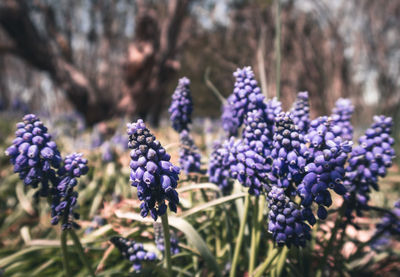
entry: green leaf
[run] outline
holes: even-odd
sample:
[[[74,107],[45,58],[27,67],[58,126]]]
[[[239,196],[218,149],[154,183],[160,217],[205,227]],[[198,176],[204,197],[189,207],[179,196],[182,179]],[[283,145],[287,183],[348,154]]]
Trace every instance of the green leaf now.
[[[216,276],[221,276],[221,271],[220,273],[219,267],[215,258],[211,252],[208,248],[206,243],[196,230],[194,229],[192,225],[182,218],[173,216],[169,216],[169,225],[183,232],[185,235],[189,243],[193,245],[199,252],[206,263],[210,269],[212,269]],[[123,212],[119,210],[116,210],[115,213],[117,217],[139,221],[143,223],[149,223],[153,224],[155,220],[148,218],[142,218],[140,214],[129,212]],[[156,222],[161,222],[160,218]]]
[[[221,192],[220,188],[216,185],[212,183],[199,183],[201,184],[196,184],[188,185],[181,187],[177,189],[177,192],[180,193],[187,191],[202,189],[208,189],[213,190],[218,192],[219,196],[221,196]]]
[[[233,200],[235,200],[239,198],[243,198],[246,194],[247,193],[238,193],[232,195],[220,198],[217,199],[207,203],[197,206],[183,213],[181,217],[186,217],[205,210],[218,205],[224,204]]]

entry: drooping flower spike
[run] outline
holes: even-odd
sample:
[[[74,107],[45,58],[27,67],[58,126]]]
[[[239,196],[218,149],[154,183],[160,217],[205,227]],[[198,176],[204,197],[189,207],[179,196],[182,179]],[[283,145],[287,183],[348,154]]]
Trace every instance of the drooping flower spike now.
[[[172,101],[168,111],[169,111],[172,124],[173,128],[179,133],[184,130],[189,130],[189,125],[191,122],[191,117],[193,106],[191,94],[189,86],[190,84],[190,80],[184,76],[183,78],[179,79],[177,88],[172,96]]]
[[[133,264],[133,268],[135,272],[140,272],[142,269],[142,261],[154,261],[158,258],[154,252],[149,252],[144,249],[142,244],[122,237],[112,237],[110,240],[116,247],[120,252],[124,258],[129,260]]]
[[[128,146],[132,149],[130,154],[131,158],[130,166],[131,168],[131,173],[130,177],[132,186],[137,187],[137,191],[139,200],[143,201],[140,206],[141,210],[141,216],[146,217],[149,212],[155,221],[158,216],[162,216],[166,212],[167,208],[165,201],[167,200],[171,211],[176,212],[179,201],[178,193],[176,191],[178,176],[180,171],[179,167],[173,165],[170,161],[170,156],[166,151],[146,127],[143,120],[139,119],[136,123],[127,124],[127,132],[129,136],[129,141]]]
[[[19,178],[24,181],[24,185],[36,188],[40,185],[39,194],[44,197],[48,196],[50,184],[57,185],[57,179],[54,171],[60,166],[61,161],[61,157],[56,144],[51,138],[51,134],[48,134],[47,129],[37,116],[33,114],[28,114],[23,117],[23,122],[19,122],[17,125],[16,137],[13,141],[11,146],[6,149],[5,154],[10,157],[11,162],[14,166],[14,172],[19,174]]]

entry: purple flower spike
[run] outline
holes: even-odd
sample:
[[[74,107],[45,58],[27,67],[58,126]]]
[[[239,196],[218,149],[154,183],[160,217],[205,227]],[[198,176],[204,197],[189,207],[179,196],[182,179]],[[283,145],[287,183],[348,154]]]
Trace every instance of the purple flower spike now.
[[[224,194],[228,194],[231,192],[233,183],[232,177],[230,171],[230,167],[232,162],[230,158],[230,144],[226,140],[222,146],[219,142],[215,143],[214,147],[209,160],[209,164],[208,173],[210,182],[214,183],[219,186],[219,187]]]
[[[333,130],[336,135],[341,136],[343,140],[351,141],[353,137],[353,128],[351,124],[351,117],[354,111],[354,107],[349,99],[340,98],[336,101],[334,109],[333,108],[331,117],[334,125]]]
[[[28,114],[23,117],[23,122],[19,122],[17,125],[16,137],[13,141],[12,145],[6,149],[5,154],[10,157],[10,161],[14,166],[14,172],[19,174],[20,179],[23,180],[25,185],[36,189],[40,184],[39,196],[47,197],[49,193],[49,182],[56,186],[57,182],[55,171],[60,165],[61,157],[56,144],[51,140],[51,136],[47,133],[47,129],[36,115],[32,114]]]
[[[334,125],[331,118],[325,117],[318,117],[310,123],[310,127],[305,139],[309,146],[309,157],[305,166],[306,174],[302,181],[298,187],[297,191],[302,199],[302,204],[308,211],[310,225],[315,221],[311,212],[311,205],[315,202],[318,206],[317,216],[321,219],[327,218],[327,212],[325,207],[329,207],[332,203],[331,195],[328,189],[334,190],[337,194],[342,195],[346,194],[346,189],[343,184],[345,175],[345,171],[344,166],[347,160],[347,156],[351,149],[351,142],[343,140],[340,135],[334,133]]]
[[[279,246],[287,245],[289,247],[292,245],[304,247],[307,241],[311,238],[309,225],[305,223],[303,215],[298,205],[295,204],[285,193],[283,188],[273,187],[267,195],[267,199],[269,208],[269,213],[268,217],[269,223],[268,229]]]
[[[184,77],[179,80],[178,85],[173,95],[172,96],[172,100],[171,105],[169,108],[170,117],[172,124],[173,128],[179,133],[183,130],[188,130],[189,128],[188,126],[191,122],[191,117],[193,106],[190,89],[189,87],[190,83],[190,79]]]
[[[139,273],[142,269],[142,262],[147,261],[154,261],[157,257],[155,253],[146,251],[141,243],[138,243],[133,240],[128,239],[121,237],[112,237],[110,240],[116,247],[120,252],[124,258],[130,261],[135,272]]]
[[[137,191],[139,200],[143,201],[140,207],[142,216],[145,217],[150,213],[154,220],[157,220],[157,217],[163,215],[166,211],[166,207],[165,200],[167,200],[169,205],[170,210],[176,212],[177,206],[179,199],[177,192],[175,190],[177,186],[178,176],[180,171],[179,167],[173,165],[170,161],[170,156],[146,127],[143,120],[139,119],[136,123],[132,123],[127,125],[127,132],[129,136],[129,141],[128,145],[131,149],[131,173],[130,177],[131,181],[131,185],[137,187]]]
[[[394,140],[390,135],[393,123],[391,117],[379,116],[374,116],[374,122],[369,129],[366,130],[365,134],[359,138],[359,146],[354,148],[349,159],[349,164],[346,168],[346,176],[344,184],[348,191],[345,197],[347,204],[347,211],[346,215],[350,220],[352,217],[352,212],[355,211],[360,216],[363,210],[367,210],[370,197],[371,188],[377,190],[379,189],[378,182],[378,178],[386,176],[387,172],[387,168],[391,167],[395,152],[393,148]]]
[[[79,218],[79,214],[74,211],[76,207],[78,194],[74,189],[78,182],[76,179],[88,173],[87,159],[83,158],[83,154],[79,153],[74,153],[65,157],[63,166],[57,171],[59,182],[56,188],[52,188],[52,201],[51,206],[52,212],[51,214],[52,218],[51,222],[55,226],[61,219],[62,223],[62,229],[80,228],[73,220]]]
[[[296,101],[293,106],[291,110],[292,116],[293,114],[293,119],[294,123],[298,126],[299,130],[300,133],[305,134],[307,133],[310,121],[309,108],[309,99],[308,92],[304,91],[306,92],[300,92],[298,93]]]
[[[179,152],[179,159],[180,165],[183,171],[187,174],[191,173],[192,172],[200,172],[201,161],[201,157],[199,151],[194,142],[192,138],[187,130],[183,130],[180,134],[180,142],[181,144]]]

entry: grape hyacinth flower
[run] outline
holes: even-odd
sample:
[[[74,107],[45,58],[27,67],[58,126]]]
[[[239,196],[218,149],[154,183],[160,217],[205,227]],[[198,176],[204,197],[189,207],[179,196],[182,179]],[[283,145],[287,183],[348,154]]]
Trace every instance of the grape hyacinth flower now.
[[[155,253],[146,251],[141,243],[138,243],[132,240],[127,239],[122,237],[112,237],[110,240],[111,243],[115,245],[125,259],[127,259],[133,264],[133,268],[135,272],[140,272],[142,269],[142,261],[155,261],[157,257]]]
[[[333,122],[334,128],[338,130],[336,131],[340,137],[344,140],[352,141],[353,135],[353,128],[351,124],[351,117],[354,111],[354,107],[349,99],[339,98],[336,102],[334,108],[333,108],[331,117]]]
[[[230,104],[232,103],[235,97],[233,94],[228,97],[226,102],[222,107],[222,117],[221,115],[222,126],[225,131],[228,135],[228,137],[235,136],[238,134],[238,130],[240,126],[239,118],[235,117],[234,113],[235,115],[234,106]]]
[[[190,89],[189,87],[190,83],[190,79],[184,77],[179,79],[177,88],[172,96],[172,100],[171,104],[169,108],[170,118],[171,119],[173,128],[179,133],[183,130],[188,130],[188,126],[191,122],[191,117],[193,106]]]
[[[171,211],[176,212],[179,201],[178,193],[176,191],[178,176],[180,171],[179,167],[173,165],[170,161],[170,156],[166,151],[146,127],[143,120],[139,119],[136,123],[127,124],[127,132],[129,136],[129,142],[128,146],[132,149],[130,154],[131,158],[130,166],[131,168],[131,173],[130,177],[132,186],[137,187],[138,199],[144,202],[140,205],[142,217],[146,217],[149,212],[154,220],[159,216],[164,215],[167,209],[165,202],[167,200]]]
[[[387,173],[387,168],[391,167],[395,152],[393,148],[394,140],[390,135],[393,122],[391,117],[379,116],[374,116],[374,122],[369,129],[366,130],[365,134],[359,138],[359,146],[353,148],[349,159],[349,163],[346,169],[346,176],[344,184],[349,192],[344,196],[347,203],[347,210],[346,215],[350,220],[352,211],[356,211],[357,215],[361,216],[363,210],[367,210],[370,197],[371,188],[377,190],[379,189],[378,182],[378,177],[385,177]]]
[[[46,197],[49,193],[49,181],[54,185],[58,184],[54,168],[55,169],[60,167],[61,157],[56,144],[51,138],[51,134],[48,134],[47,129],[36,115],[32,114],[28,114],[23,117],[23,122],[17,123],[17,130],[15,133],[16,137],[13,141],[11,146],[6,149],[5,154],[10,157],[11,162],[14,166],[14,172],[19,174],[19,178],[23,181],[26,186],[30,186],[36,189],[40,183],[41,185],[39,192],[40,195]]]
[[[236,179],[244,186],[249,188],[248,192],[249,194],[258,196],[262,193],[263,187],[267,185],[267,168],[266,159],[261,155],[252,150],[249,145],[245,143],[241,140],[235,141],[232,136],[228,143],[228,146],[230,150],[230,154],[228,158],[228,161],[231,166],[230,167],[232,178]]]
[[[255,109],[264,109],[265,107],[264,98],[258,85],[251,67],[243,67],[245,68],[235,70],[234,75],[236,79],[234,86],[233,94],[228,98],[228,102],[231,109],[232,118],[236,118],[238,123],[238,127],[241,126],[247,113]]]
[[[83,158],[83,154],[79,153],[74,153],[65,157],[63,166],[58,170],[59,182],[57,186],[52,189],[51,218],[52,216],[51,223],[56,226],[61,219],[62,221],[62,230],[69,229],[73,227],[78,228],[79,226],[72,220],[80,218],[78,213],[74,212],[77,202],[78,192],[74,191],[74,187],[78,184],[77,178],[78,178],[88,173],[87,159]]]
[[[248,112],[244,122],[245,127],[244,127],[242,136],[243,142],[249,146],[253,150],[264,157],[269,157],[272,144],[272,128],[266,123],[264,114],[264,110],[253,110]]]
[[[330,118],[323,116],[312,121],[310,125],[309,132],[305,137],[305,141],[309,144],[309,148],[310,156],[305,167],[306,174],[303,179],[297,190],[302,199],[301,204],[305,207],[308,214],[312,213],[311,212],[310,206],[315,202],[318,206],[317,216],[321,219],[327,218],[327,211],[325,207],[329,207],[332,203],[332,199],[328,188],[333,189],[338,195],[344,195],[346,190],[343,184],[345,175],[345,165],[348,154],[351,150],[351,142],[343,141],[341,137],[337,135],[332,131],[335,127]],[[312,217],[310,223],[315,221]]]
[[[269,208],[268,220],[269,218],[268,229],[271,232],[274,239],[279,246],[287,245],[289,247],[292,245],[305,247],[306,241],[311,239],[310,230],[310,226],[304,222],[304,219],[301,211],[298,205],[292,201],[290,199],[285,193],[284,189],[273,186],[267,195],[267,199]]]
[[[394,208],[391,211],[391,213],[386,213],[383,217],[381,222],[376,225],[377,231],[378,232],[383,231],[387,232],[391,235],[395,235],[399,236],[400,234],[400,200],[399,200],[394,204]]]
[[[162,224],[156,222],[154,223],[155,241],[158,250],[163,253],[164,253],[165,249],[164,240],[163,229]],[[171,234],[170,237],[170,244],[171,254],[174,255],[180,253],[180,250],[178,238],[173,234]]]
[[[309,126],[310,121],[309,108],[309,96],[307,91],[303,91],[305,92],[298,92],[296,100],[291,110],[292,116],[293,114],[293,119],[294,123],[298,126],[299,130],[300,133],[305,134],[307,133]]]
[[[268,158],[272,163],[268,177],[272,185],[286,189],[293,193],[296,185],[299,184],[304,174],[304,167],[306,164],[306,160],[309,154],[308,150],[305,145],[303,136],[299,131],[298,127],[294,123],[291,117],[291,114],[282,112],[276,119],[276,123],[271,154]]]
[[[223,194],[228,194],[232,191],[233,185],[233,180],[231,179],[230,168],[231,164],[229,161],[230,152],[229,146],[229,142],[225,141],[221,146],[221,142],[216,142],[213,147],[213,150],[210,156],[209,163],[208,172],[209,180],[220,188]]]
[[[199,151],[194,142],[192,138],[187,130],[183,130],[180,134],[180,139],[179,162],[181,167],[183,171],[187,174],[194,172],[200,172],[201,161],[201,157]]]

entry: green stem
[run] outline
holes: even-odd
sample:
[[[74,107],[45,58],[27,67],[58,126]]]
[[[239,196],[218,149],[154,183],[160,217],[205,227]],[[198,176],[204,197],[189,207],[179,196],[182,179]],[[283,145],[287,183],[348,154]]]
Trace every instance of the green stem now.
[[[169,227],[167,211],[165,214],[161,216],[162,224],[163,228],[164,240],[164,245],[165,259],[164,263],[166,268],[167,268],[168,274],[170,276],[172,276],[172,272],[171,253],[170,238]]]
[[[253,206],[254,208],[252,214],[252,222],[251,241],[250,255],[249,268],[249,275],[251,275],[252,274],[254,270],[257,253],[257,237],[259,229],[258,220],[258,201],[259,197],[255,197]]]
[[[240,251],[244,235],[247,217],[249,208],[250,196],[248,193],[245,198],[244,209],[243,219],[240,225],[240,227],[236,242],[235,250],[231,268],[230,277],[235,277],[236,275],[236,269],[239,258]]]
[[[82,246],[78,237],[73,229],[68,229],[69,233],[70,234],[73,241],[79,257],[82,263],[84,264],[88,271],[90,276],[94,277],[95,275],[95,274],[91,266],[84,253],[84,250]]]
[[[289,251],[289,248],[286,246],[284,246],[282,250],[278,261],[277,270],[277,275],[275,276],[281,276],[283,269],[283,268],[285,264],[287,255]]]
[[[262,222],[264,219],[264,212],[265,202],[266,200],[264,196],[263,197],[259,197],[259,201],[258,206],[259,204],[258,211],[258,215],[257,217],[258,223],[257,223],[259,228],[258,228],[257,232],[256,241],[256,245],[259,246],[259,244],[261,236],[261,230]]]
[[[70,269],[68,265],[68,261],[67,244],[67,231],[62,231],[61,238],[61,243],[62,259],[63,266],[64,268],[65,276],[68,277],[72,276]]]
[[[277,248],[275,248],[268,252],[268,255],[263,263],[258,267],[254,273],[254,277],[258,277],[262,276],[265,271],[270,267],[272,263],[278,255],[279,253],[279,249]]]
[[[275,41],[276,63],[276,96],[279,101],[280,93],[280,86],[281,56],[280,46],[281,34],[280,9],[280,0],[276,0],[276,15],[275,28],[276,32]]]

